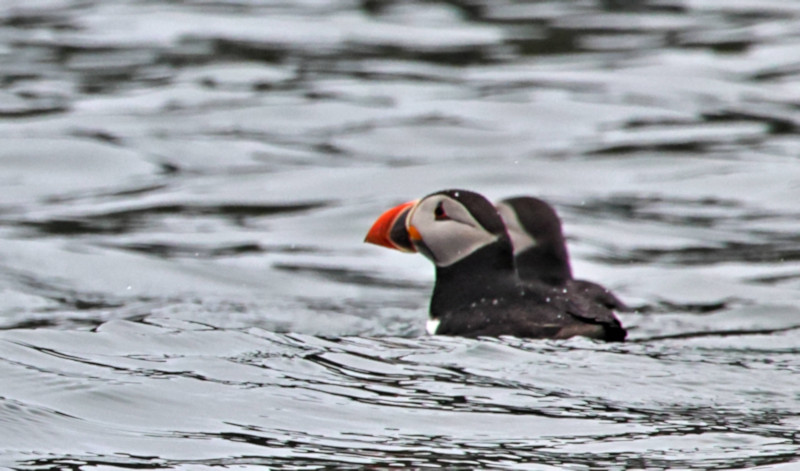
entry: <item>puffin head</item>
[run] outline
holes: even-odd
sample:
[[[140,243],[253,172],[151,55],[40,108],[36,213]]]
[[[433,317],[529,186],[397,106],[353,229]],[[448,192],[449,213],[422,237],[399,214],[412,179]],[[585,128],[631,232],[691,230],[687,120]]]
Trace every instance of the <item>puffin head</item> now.
[[[438,267],[447,267],[464,259],[481,248],[494,244],[508,249],[510,258],[511,243],[502,219],[493,205],[480,194],[465,190],[443,190],[429,195],[419,200],[402,204],[387,211],[378,218],[368,233],[364,241],[407,252],[419,252],[431,260]]]
[[[521,276],[526,279],[540,279],[544,281],[557,284],[572,278],[570,263],[560,219],[552,206],[540,199],[528,196],[505,199],[497,203],[497,209],[503,219],[512,242],[518,270]]]
[[[495,206],[502,217],[512,241],[515,255],[537,246],[549,245],[558,246],[565,244],[560,220],[555,210],[546,202],[538,198],[526,196],[503,199]]]

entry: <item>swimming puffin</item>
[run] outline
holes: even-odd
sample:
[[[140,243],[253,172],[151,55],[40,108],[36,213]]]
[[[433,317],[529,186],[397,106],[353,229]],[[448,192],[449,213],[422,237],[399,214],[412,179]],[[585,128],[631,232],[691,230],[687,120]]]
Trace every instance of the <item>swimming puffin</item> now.
[[[524,280],[539,280],[547,284],[578,292],[593,299],[611,309],[619,311],[629,311],[628,307],[605,287],[590,281],[573,278],[569,257],[560,219],[553,207],[541,199],[529,196],[521,196],[502,200],[496,203],[496,208],[503,219],[513,245],[515,262],[518,274]]]
[[[367,242],[402,251],[421,253],[435,264],[436,280],[431,299],[428,332],[432,334],[464,336],[468,337],[510,335],[519,337],[564,339],[578,335],[610,341],[623,341],[627,333],[611,310],[587,296],[537,280],[524,280],[518,276],[515,266],[512,243],[503,220],[495,207],[481,195],[467,190],[446,190],[433,193],[419,200],[402,204],[387,211],[376,220],[366,237]]]

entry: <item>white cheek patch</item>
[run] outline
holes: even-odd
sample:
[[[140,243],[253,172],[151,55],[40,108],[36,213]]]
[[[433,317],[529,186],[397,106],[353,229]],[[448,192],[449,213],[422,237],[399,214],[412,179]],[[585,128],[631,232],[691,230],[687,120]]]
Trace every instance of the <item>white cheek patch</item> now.
[[[504,203],[498,203],[496,207],[506,226],[509,235],[512,241],[513,249],[515,255],[537,245],[537,241],[524,230],[516,212],[508,205]]]
[[[463,205],[443,196],[430,198],[422,201],[415,207],[408,220],[419,232],[422,237],[422,241],[432,255],[434,263],[438,266],[445,267],[453,264],[465,258],[477,250],[496,241],[500,237],[485,230]],[[448,219],[436,219],[434,214],[436,207],[440,202],[444,202],[444,206]]]
[[[478,226],[478,228],[450,220],[452,221],[438,221],[438,230],[429,237],[424,237],[424,242],[435,256],[437,265],[443,267],[451,265],[465,258],[477,250],[496,241],[498,237],[487,232]]]

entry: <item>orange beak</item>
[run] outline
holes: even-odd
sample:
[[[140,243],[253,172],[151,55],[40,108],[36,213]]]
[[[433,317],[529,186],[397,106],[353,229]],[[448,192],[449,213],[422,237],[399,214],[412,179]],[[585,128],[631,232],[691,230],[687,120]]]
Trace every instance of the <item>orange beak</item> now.
[[[418,201],[411,201],[399,205],[384,212],[374,223],[366,235],[365,242],[374,244],[393,249],[408,252],[417,252],[407,240],[404,244],[402,239],[408,239],[408,233],[405,227],[405,219],[411,207],[415,205]],[[395,239],[391,238],[394,234]]]

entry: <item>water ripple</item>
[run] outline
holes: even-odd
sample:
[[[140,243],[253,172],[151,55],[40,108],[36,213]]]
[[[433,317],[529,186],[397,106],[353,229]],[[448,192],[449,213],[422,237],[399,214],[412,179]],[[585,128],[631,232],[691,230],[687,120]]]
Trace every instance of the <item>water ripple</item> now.
[[[794,2],[547,1],[349,2],[109,2],[43,0],[0,3],[0,167],[0,465],[13,469],[166,468],[259,466],[280,469],[446,468],[527,469],[793,469],[798,460],[799,290],[797,154],[800,7]],[[394,205],[445,187],[470,187],[494,199],[532,193],[553,202],[562,217],[576,276],[603,282],[636,310],[619,314],[630,333],[627,344],[608,345],[583,339],[560,341],[441,338],[422,334],[434,274],[427,260],[363,245],[364,233],[379,213]]]

